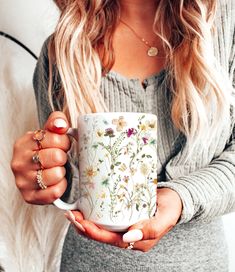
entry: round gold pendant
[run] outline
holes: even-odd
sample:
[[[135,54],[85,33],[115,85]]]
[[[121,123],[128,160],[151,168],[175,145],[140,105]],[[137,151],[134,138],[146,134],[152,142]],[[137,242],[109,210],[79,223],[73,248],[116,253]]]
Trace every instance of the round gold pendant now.
[[[150,47],[148,51],[147,52],[148,56],[153,57],[158,55],[158,49],[155,47]]]

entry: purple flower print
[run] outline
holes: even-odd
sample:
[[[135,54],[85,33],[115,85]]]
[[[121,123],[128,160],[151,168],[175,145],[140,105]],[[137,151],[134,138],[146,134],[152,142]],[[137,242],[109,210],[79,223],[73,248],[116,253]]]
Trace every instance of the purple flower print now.
[[[105,136],[107,136],[111,138],[111,137],[115,137],[114,132],[115,131],[111,128],[107,128],[105,131],[104,137]]]
[[[138,131],[134,128],[129,128],[126,133],[127,133],[127,137],[131,137],[131,136],[136,134],[137,132]]]
[[[148,138],[144,137],[142,139],[145,145],[148,143]]]

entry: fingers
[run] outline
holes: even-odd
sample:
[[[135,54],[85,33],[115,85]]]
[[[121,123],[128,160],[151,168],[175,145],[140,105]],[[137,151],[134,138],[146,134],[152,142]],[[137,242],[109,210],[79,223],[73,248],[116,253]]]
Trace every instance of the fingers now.
[[[145,240],[141,241],[135,242],[133,247],[132,250],[136,250],[144,252],[147,252],[152,248],[158,243],[158,240]]]
[[[57,148],[61,149],[66,152],[70,149],[70,141],[68,136],[66,135],[61,135],[53,133],[46,131],[45,138],[41,141],[42,149],[53,148]],[[31,132],[28,132],[22,137],[15,142],[14,147],[14,155],[16,154],[20,153],[22,157],[23,156],[29,156],[28,152],[31,151],[36,151],[39,149],[37,144],[35,140],[33,140],[33,138],[34,132],[29,131]],[[13,161],[16,157],[17,156],[13,156]]]
[[[158,211],[155,216],[147,220],[143,220],[133,225],[129,228],[128,233],[130,232],[130,234],[134,230],[139,230],[143,233],[143,237],[142,240],[160,240],[169,230],[173,228],[174,225],[172,224],[168,214],[159,210]],[[127,235],[126,233],[127,239],[124,241],[128,242],[132,242],[133,237],[132,236],[132,235]]]
[[[49,131],[46,131],[46,133],[44,139],[40,142],[42,146],[43,149],[52,148],[58,148],[64,150],[65,152],[69,150],[70,146],[70,142],[69,137],[65,134],[60,135],[60,134],[53,133]],[[32,150],[38,150],[38,147],[36,141],[33,141],[32,139],[34,132],[28,132],[28,137],[24,140],[28,143],[26,144],[30,143],[30,144],[29,148]]]
[[[25,201],[31,204],[35,204],[39,205],[50,204],[54,201],[62,196],[65,191],[67,186],[67,182],[65,178],[60,181],[60,182],[55,185],[53,185],[46,188],[48,189],[42,190],[30,190],[32,191],[26,190],[21,190],[22,195]]]
[[[11,164],[11,167],[15,176],[17,186],[20,190],[26,202],[34,204],[46,204],[51,203],[62,195],[66,189],[67,183],[65,177],[65,170],[64,166],[67,160],[67,156],[66,152],[70,149],[70,142],[69,137],[65,134],[68,129],[69,125],[65,115],[61,112],[53,112],[48,119],[45,125],[45,129],[46,133],[41,137],[34,139],[35,133],[30,131],[15,142],[13,156]],[[42,182],[48,187],[45,189],[40,189],[37,183],[37,170],[42,169]]]
[[[55,166],[64,166],[67,160],[67,153],[60,149],[56,148],[49,148],[47,149],[43,149],[39,151],[37,151],[37,153],[39,157],[41,165],[38,163],[34,163],[31,159],[36,152],[33,152],[31,156],[29,156],[30,158],[30,162],[32,165],[31,169],[38,170],[42,165],[42,167],[47,169],[52,168]]]
[[[144,239],[143,234],[144,232],[146,237],[151,230],[144,229],[152,224],[146,220],[132,226],[131,228],[133,233],[136,231],[136,233],[141,232],[142,236],[137,238],[136,240],[136,236],[133,240],[133,234],[131,241],[123,241],[125,234],[111,232],[100,228],[92,222],[88,220],[85,220],[81,212],[77,211],[70,211],[66,213],[66,217],[74,226],[79,234],[100,242],[107,243],[118,247],[127,249],[129,243],[135,241],[134,245],[133,250],[138,250],[144,252],[148,251],[155,246],[160,239],[164,235],[159,235],[158,239]],[[139,229],[135,229],[136,226]],[[142,231],[139,230],[142,228]]]
[[[129,228],[127,233],[123,236],[124,241],[129,243],[131,242],[135,242],[140,240],[144,240],[157,239],[157,228],[155,220],[151,219],[145,220],[143,220],[133,225]]]
[[[66,133],[67,129],[68,131],[69,124],[67,119],[64,113],[60,111],[54,111],[56,112],[52,112],[47,121],[45,124],[44,129],[48,130],[55,133],[62,134]]]
[[[120,247],[125,248],[128,244],[122,241],[122,234],[120,233],[111,232],[104,229],[99,228],[97,225],[90,221],[84,219],[82,214],[78,211],[73,211],[72,213],[73,215],[70,214],[71,222],[75,223],[74,220],[80,224],[84,230],[84,231],[75,224],[74,225],[78,228],[79,232],[83,232],[82,234],[94,240],[101,242],[106,243]]]
[[[43,169],[42,172],[42,179],[44,184],[48,187],[54,185],[58,183],[65,177],[66,171],[64,167],[54,167],[50,169]],[[24,177],[20,182],[19,184],[19,179],[17,179],[17,187],[21,190],[27,190],[25,189],[32,190],[39,190],[40,188],[37,183],[37,171],[30,171],[26,173]]]
[[[78,222],[77,222],[75,217],[72,211],[70,210],[69,210],[64,214],[67,219],[75,226],[76,230],[80,235],[84,235],[85,231],[86,231],[82,225]],[[82,214],[79,212],[76,213],[80,215],[80,220],[83,220],[83,218]]]
[[[121,247],[122,244],[124,244],[122,240],[122,235],[117,233],[111,232],[100,228],[92,222],[87,220],[82,220],[78,223],[82,224],[82,225],[86,231],[86,235],[90,237],[92,239],[100,242],[112,244]]]

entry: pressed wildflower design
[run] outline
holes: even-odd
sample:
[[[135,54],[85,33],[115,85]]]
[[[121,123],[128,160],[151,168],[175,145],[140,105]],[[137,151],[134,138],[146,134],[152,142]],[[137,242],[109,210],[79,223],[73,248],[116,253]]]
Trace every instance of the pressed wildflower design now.
[[[97,169],[95,167],[91,166],[87,168],[85,174],[89,179],[90,179],[95,176],[97,175]]]
[[[138,124],[129,126],[123,115],[111,120],[103,120],[104,127],[101,128],[94,124],[93,129],[94,133],[90,132],[90,135],[84,135],[83,140],[87,148],[82,149],[89,164],[82,172],[83,181],[81,185],[80,198],[86,199],[90,208],[90,216],[95,211],[95,216],[98,218],[102,217],[102,211],[108,206],[110,220],[114,222],[124,220],[127,214],[131,221],[132,214],[138,212],[139,216],[147,213],[149,217],[153,215],[156,205],[156,191],[151,188],[152,185],[156,189],[157,182],[156,173],[157,166],[156,157],[151,155],[156,151],[156,137],[152,131],[156,132],[156,120],[148,120],[144,114],[138,120]],[[102,184],[102,191],[98,192],[95,204],[92,197],[92,190],[96,188],[96,183]]]
[[[116,130],[119,132],[123,130],[125,126],[126,127],[127,126],[127,122],[125,120],[123,116],[120,116],[118,119],[114,119],[112,120],[112,124],[116,125]]]

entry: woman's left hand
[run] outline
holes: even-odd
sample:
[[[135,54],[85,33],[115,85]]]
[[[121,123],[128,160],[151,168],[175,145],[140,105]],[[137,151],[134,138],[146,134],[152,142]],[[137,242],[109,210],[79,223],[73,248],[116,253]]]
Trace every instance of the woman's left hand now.
[[[181,215],[182,211],[182,203],[180,198],[178,194],[173,190],[166,188],[159,188],[157,195],[158,199],[157,204],[157,212],[154,217],[147,220],[143,220],[131,226],[125,234],[121,233],[111,232],[100,228],[96,225],[90,221],[84,219],[82,213],[78,211],[68,212],[66,216],[75,226],[78,232],[83,235],[87,236],[87,237],[100,242],[106,243],[123,248],[127,248],[130,242],[135,242],[133,248],[135,250],[139,250],[145,252],[149,251],[152,248],[157,244],[159,240],[175,226]]]

